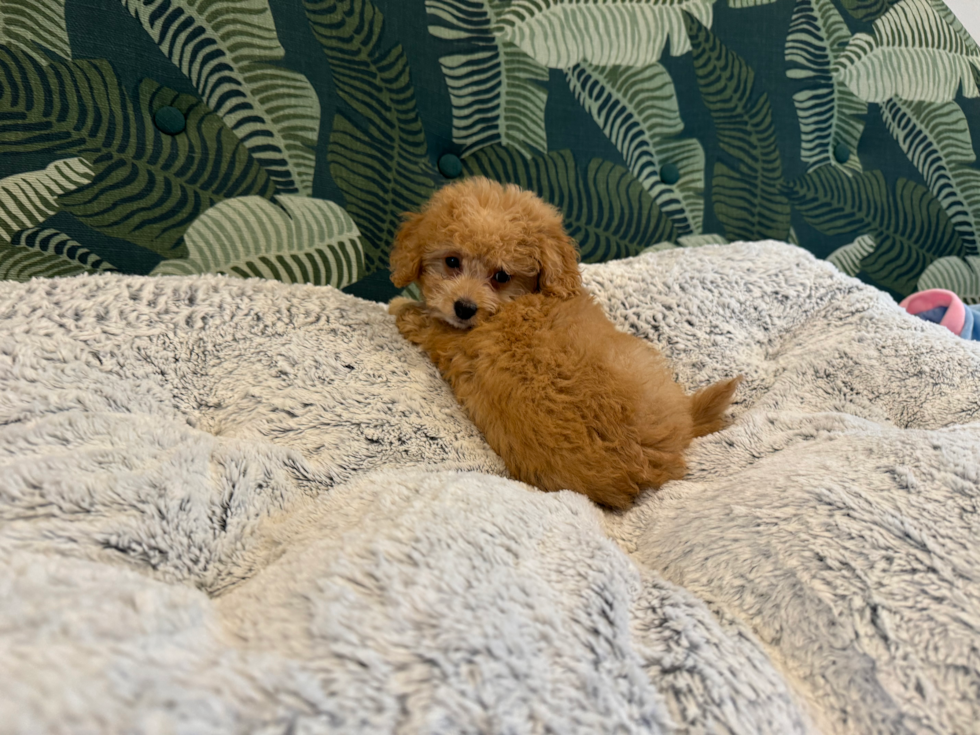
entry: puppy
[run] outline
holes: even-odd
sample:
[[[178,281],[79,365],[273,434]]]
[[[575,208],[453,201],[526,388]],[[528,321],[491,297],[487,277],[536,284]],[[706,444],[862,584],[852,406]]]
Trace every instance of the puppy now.
[[[668,363],[650,344],[617,330],[582,286],[575,243],[565,233],[559,212],[530,192],[482,178],[468,178],[440,189],[418,214],[406,214],[390,255],[392,283],[401,288],[418,281],[425,304],[398,297],[388,305],[401,333],[428,353],[477,427],[517,479],[547,491],[572,489],[610,508],[627,509],[644,487],[656,488],[686,473],[683,453],[692,440],[727,426],[723,415],[741,378],[718,383],[689,396],[673,379]]]

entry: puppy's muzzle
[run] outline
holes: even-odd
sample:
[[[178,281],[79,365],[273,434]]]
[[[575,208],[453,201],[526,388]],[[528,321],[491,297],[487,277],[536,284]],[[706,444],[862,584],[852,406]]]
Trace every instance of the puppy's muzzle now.
[[[457,317],[464,321],[468,320],[476,314],[478,307],[470,301],[458,300],[454,304],[454,310]]]

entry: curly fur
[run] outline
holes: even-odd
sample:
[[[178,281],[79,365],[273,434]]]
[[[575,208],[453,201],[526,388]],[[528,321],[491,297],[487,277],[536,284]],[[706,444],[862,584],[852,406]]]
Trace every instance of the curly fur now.
[[[426,303],[397,298],[388,306],[402,335],[427,351],[493,449],[501,456],[515,478],[549,491],[571,488],[610,508],[628,508],[644,486],[655,488],[686,473],[683,453],[693,439],[725,427],[724,417],[740,378],[714,384],[690,397],[673,379],[669,364],[650,344],[617,330],[582,286],[575,242],[565,233],[560,213],[532,193],[475,177],[443,187],[418,214],[408,214],[396,237],[391,256],[392,281],[399,288],[418,281]],[[499,283],[500,271],[510,279]]]

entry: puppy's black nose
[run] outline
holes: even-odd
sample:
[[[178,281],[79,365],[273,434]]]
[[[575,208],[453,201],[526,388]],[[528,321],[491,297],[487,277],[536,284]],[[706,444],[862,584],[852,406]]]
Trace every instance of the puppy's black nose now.
[[[458,318],[465,321],[471,318],[478,310],[476,305],[470,302],[460,300],[454,303],[454,311]]]

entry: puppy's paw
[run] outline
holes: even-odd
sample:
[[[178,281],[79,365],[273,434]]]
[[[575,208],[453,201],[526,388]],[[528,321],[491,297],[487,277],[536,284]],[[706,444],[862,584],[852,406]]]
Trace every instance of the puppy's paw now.
[[[388,312],[396,317],[396,327],[402,335],[409,340],[416,343],[421,343],[423,337],[430,325],[430,320],[421,303],[407,298],[396,297],[389,303]]]
[[[393,316],[398,317],[410,309],[421,311],[421,307],[418,301],[403,297],[395,297],[389,302],[388,309],[388,313]]]

